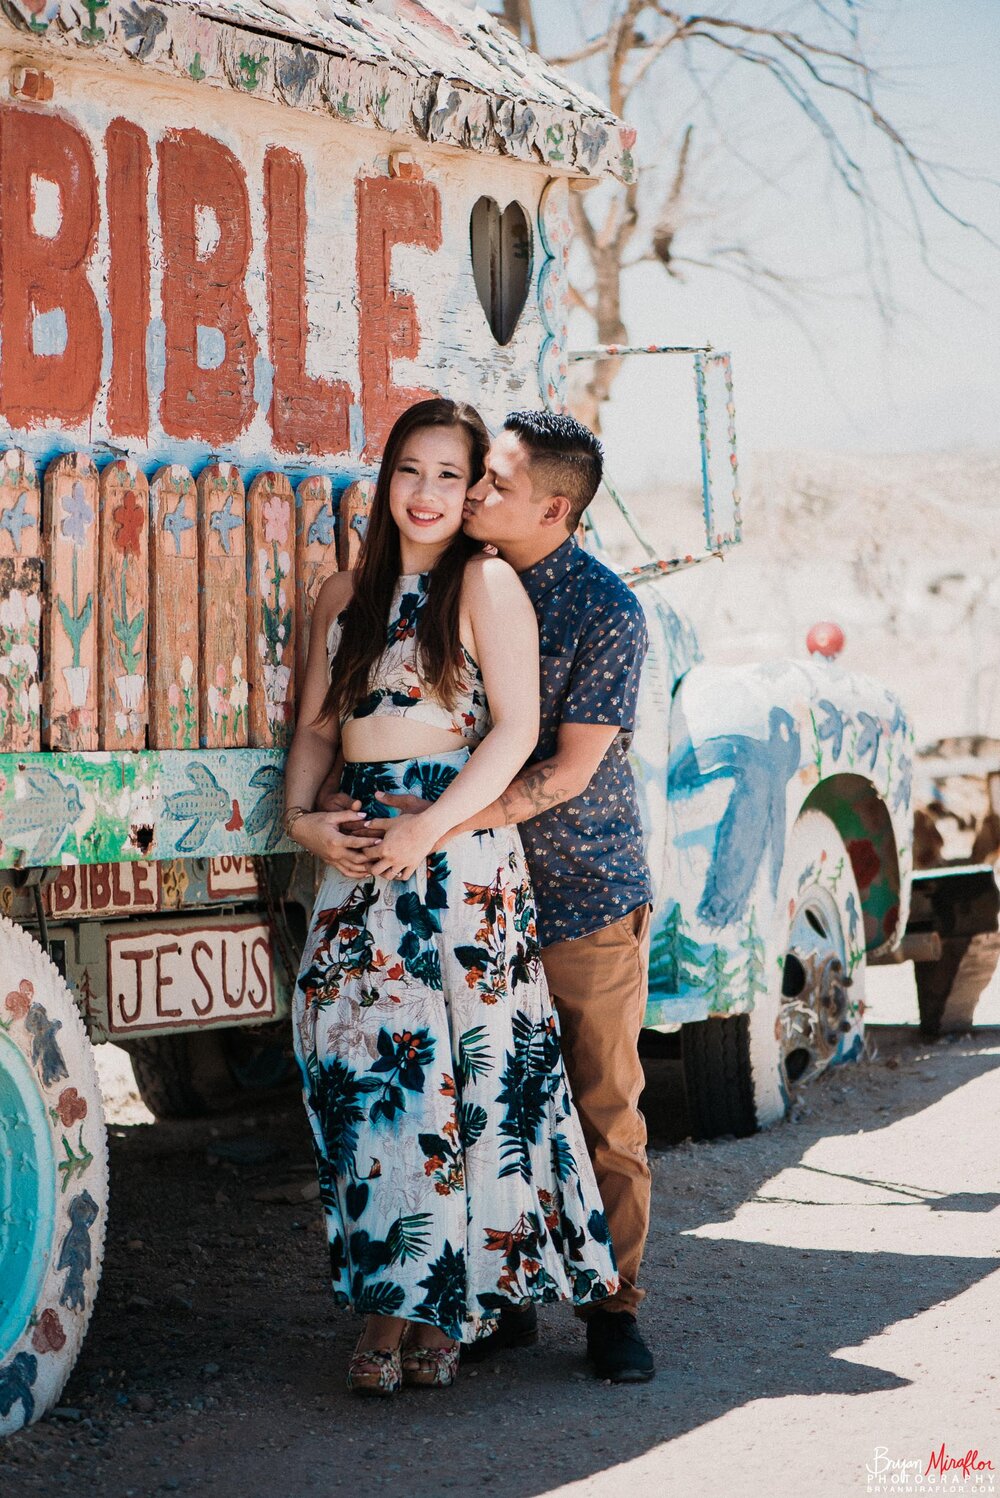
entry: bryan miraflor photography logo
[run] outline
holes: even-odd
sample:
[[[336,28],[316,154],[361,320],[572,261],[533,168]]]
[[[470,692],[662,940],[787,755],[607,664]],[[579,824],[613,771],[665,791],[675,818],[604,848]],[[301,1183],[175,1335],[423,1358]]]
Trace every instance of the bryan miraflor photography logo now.
[[[931,1448],[927,1457],[901,1457],[892,1454],[887,1446],[876,1446],[872,1459],[866,1463],[867,1493],[872,1494],[909,1495],[952,1494],[995,1494],[995,1463],[974,1447],[962,1453],[949,1450],[944,1442]]]

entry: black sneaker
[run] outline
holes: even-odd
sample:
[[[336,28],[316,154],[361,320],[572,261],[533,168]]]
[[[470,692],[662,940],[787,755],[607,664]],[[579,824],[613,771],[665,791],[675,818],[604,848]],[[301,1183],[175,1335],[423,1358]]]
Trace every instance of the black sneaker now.
[[[470,1344],[462,1344],[462,1362],[477,1362],[502,1349],[524,1347],[536,1343],[538,1339],[538,1322],[536,1305],[530,1304],[526,1306],[505,1306],[501,1309],[498,1329],[487,1337]]]
[[[638,1330],[636,1318],[632,1313],[595,1310],[586,1317],[587,1354],[599,1378],[609,1380],[614,1383],[637,1383],[649,1381],[655,1372],[653,1356]]]

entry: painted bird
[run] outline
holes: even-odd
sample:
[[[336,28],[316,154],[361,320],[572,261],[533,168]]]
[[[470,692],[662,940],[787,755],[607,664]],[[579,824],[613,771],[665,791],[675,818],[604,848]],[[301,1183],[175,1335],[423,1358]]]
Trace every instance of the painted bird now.
[[[873,770],[878,756],[882,733],[882,726],[881,722],[868,713],[861,711],[857,716],[859,725],[862,731],[855,746],[856,757],[860,760],[865,754],[870,754],[869,768]]]
[[[833,759],[838,761],[842,750],[845,727],[850,718],[827,699],[821,699],[817,704],[825,716],[816,729],[821,741],[830,740]]]
[[[0,810],[0,836],[5,848],[12,847],[27,853],[30,849],[32,858],[40,864],[55,858],[83,812],[83,804],[76,782],[61,780],[54,772],[38,767],[23,771],[23,783],[28,787],[28,794],[9,803]]]
[[[899,759],[899,779],[893,797],[893,807],[897,812],[904,808],[908,809],[910,804],[912,789],[912,762],[909,757],[904,755]]]
[[[178,850],[185,853],[193,851],[201,846],[217,824],[232,821],[238,810],[237,804],[207,766],[192,761],[185,767],[191,787],[174,792],[165,798],[165,811],[167,816],[190,824],[177,841]]]

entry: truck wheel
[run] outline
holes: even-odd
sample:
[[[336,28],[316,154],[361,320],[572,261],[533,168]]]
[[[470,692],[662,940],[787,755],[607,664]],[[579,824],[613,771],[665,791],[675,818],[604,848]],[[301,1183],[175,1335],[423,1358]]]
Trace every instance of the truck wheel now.
[[[863,1052],[864,936],[861,901],[849,854],[833,822],[820,812],[807,811],[797,820],[788,840],[775,912],[784,923],[776,967],[750,1014],[711,1019],[682,1026],[682,1046],[693,1136],[704,1139],[728,1133],[744,1137],[785,1117],[795,1092],[832,1064],[856,1058]]]
[[[108,1196],[107,1146],[101,1095],[90,1044],[70,990],[45,952],[23,928],[0,916],[0,1168],[0,1437],[40,1418],[56,1404],[79,1353],[95,1301],[102,1264]]]
[[[254,1102],[293,1082],[299,1084],[299,1074],[291,1048],[287,1021],[251,1028],[228,1027],[222,1030],[196,1031],[133,1040],[128,1043],[136,1085],[146,1106],[159,1119],[190,1119],[223,1113]]]

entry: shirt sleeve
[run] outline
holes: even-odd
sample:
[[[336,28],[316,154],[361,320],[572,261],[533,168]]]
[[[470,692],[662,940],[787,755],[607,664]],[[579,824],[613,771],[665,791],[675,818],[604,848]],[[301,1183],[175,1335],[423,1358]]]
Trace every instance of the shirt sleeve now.
[[[634,729],[641,670],[648,646],[648,635],[642,606],[630,595],[625,605],[612,602],[592,610],[575,654],[560,718],[562,722],[616,726],[630,733]]]

